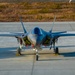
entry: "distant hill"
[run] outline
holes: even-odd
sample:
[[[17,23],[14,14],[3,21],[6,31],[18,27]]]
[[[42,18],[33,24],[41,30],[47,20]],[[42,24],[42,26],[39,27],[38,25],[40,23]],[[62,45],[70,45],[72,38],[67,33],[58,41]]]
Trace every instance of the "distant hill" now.
[[[68,2],[70,0],[0,0],[0,2],[49,2],[47,1],[56,2]],[[75,0],[72,0],[72,2],[75,2]]]

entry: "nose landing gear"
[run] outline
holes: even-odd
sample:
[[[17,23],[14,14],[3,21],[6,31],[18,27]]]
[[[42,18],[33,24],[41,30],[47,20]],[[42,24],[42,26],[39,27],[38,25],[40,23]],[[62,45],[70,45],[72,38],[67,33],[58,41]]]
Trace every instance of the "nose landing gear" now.
[[[37,54],[36,57],[36,61],[38,61],[39,56]]]
[[[36,48],[36,61],[38,61],[39,57],[38,50]]]

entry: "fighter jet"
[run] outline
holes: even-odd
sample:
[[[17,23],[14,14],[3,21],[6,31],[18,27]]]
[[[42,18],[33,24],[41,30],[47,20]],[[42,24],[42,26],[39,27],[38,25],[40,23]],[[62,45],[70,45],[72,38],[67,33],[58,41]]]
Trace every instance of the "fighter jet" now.
[[[55,46],[55,44],[58,40],[59,37],[68,36],[75,36],[75,33],[68,33],[67,31],[55,32],[51,31],[53,30],[54,23],[56,18],[55,16],[54,20],[51,30],[49,30],[49,32],[46,31],[39,27],[35,27],[29,32],[27,32],[25,28],[21,18],[20,17],[21,24],[23,28],[23,31],[25,32],[21,33],[10,33],[10,32],[6,34],[6,33],[1,34],[0,32],[0,36],[5,36],[18,38],[17,39],[20,45],[18,49],[17,50],[17,54],[20,55],[21,55],[22,47],[25,46],[32,46],[32,47],[36,52],[36,60],[38,60],[39,56],[38,51],[41,50],[42,46],[46,46],[44,47],[49,46],[49,49],[53,48],[53,49],[55,53],[55,54],[59,54],[59,50],[58,47]]]

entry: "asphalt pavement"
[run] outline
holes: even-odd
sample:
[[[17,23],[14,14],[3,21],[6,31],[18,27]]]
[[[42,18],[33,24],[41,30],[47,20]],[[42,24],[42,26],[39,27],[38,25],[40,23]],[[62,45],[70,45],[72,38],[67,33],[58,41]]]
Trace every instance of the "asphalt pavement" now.
[[[55,55],[53,51],[54,50],[49,50],[49,48],[45,48],[41,51],[39,51],[39,61],[36,61],[35,58],[35,52],[31,49],[27,47],[22,49],[24,50],[22,51],[23,55],[21,56],[16,56],[16,51],[19,46],[19,44],[17,42],[16,38],[12,37],[0,37],[0,75],[75,75],[75,37],[71,36],[73,37],[63,37],[59,38],[58,42],[56,44],[59,48],[60,55]],[[23,32],[23,30],[20,22],[0,22],[0,33],[7,32]],[[55,24],[53,28],[54,33],[56,31],[64,31],[73,32],[74,34],[75,30],[75,22],[55,22],[54,24]],[[54,23],[52,22],[24,22],[25,28],[26,28],[28,32],[33,29],[33,28],[37,26],[40,27],[45,30],[48,31],[50,30],[53,24]]]

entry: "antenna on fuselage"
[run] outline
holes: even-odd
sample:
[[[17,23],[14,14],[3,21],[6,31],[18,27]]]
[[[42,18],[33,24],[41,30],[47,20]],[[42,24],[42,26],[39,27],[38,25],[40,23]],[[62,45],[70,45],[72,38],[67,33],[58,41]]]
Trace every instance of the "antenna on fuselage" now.
[[[20,17],[20,21],[24,31],[24,33],[28,33],[27,32],[22,21],[22,17]]]

